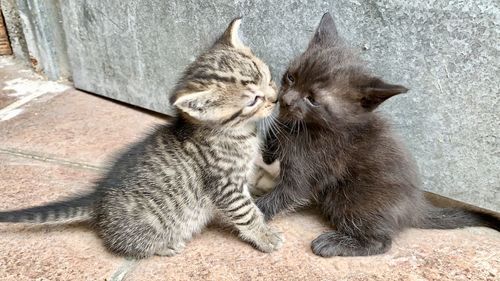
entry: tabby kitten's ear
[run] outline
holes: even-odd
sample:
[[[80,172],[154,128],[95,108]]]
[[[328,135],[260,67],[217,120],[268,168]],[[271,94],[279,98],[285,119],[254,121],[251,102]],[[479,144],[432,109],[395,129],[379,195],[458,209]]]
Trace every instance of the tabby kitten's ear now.
[[[239,37],[238,33],[241,22],[241,17],[239,18],[233,19],[233,20],[229,25],[221,37],[219,38],[218,43],[224,44],[238,49],[246,48],[246,47],[243,43]]]
[[[210,110],[216,101],[214,96],[211,90],[205,91],[190,93],[179,96],[174,102],[173,105],[191,117],[198,120],[205,120],[207,121],[212,119],[217,116],[213,116],[212,111]]]
[[[378,78],[371,78],[368,84],[361,87],[362,97],[360,101],[362,107],[368,110],[373,110],[377,107],[383,102],[393,96],[407,92],[408,90],[407,88],[401,85],[396,85],[387,83],[382,80]]]
[[[309,48],[316,46],[325,47],[332,46],[342,41],[342,40],[338,33],[335,23],[331,14],[327,12],[323,16],[320,22],[312,39],[309,44]]]

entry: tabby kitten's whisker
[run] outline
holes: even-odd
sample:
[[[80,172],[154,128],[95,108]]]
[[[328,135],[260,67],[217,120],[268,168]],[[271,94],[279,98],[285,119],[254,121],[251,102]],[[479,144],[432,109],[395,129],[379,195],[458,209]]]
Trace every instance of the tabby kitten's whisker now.
[[[274,89],[269,68],[242,43],[238,36],[240,19],[235,19],[213,46],[188,66],[173,93],[170,100],[177,113],[172,123],[161,125],[142,141],[133,145],[117,158],[110,170],[97,184],[92,193],[43,206],[13,211],[0,212],[0,222],[39,222],[81,220],[88,220],[102,239],[109,250],[120,255],[136,258],[142,258],[154,255],[170,256],[180,253],[190,239],[216,217],[231,224],[238,232],[240,237],[263,252],[270,252],[282,247],[282,237],[280,233],[266,225],[263,215],[253,202],[248,189],[254,177],[254,162],[260,143],[257,134],[256,123],[272,114],[275,104],[269,101],[276,100],[277,93]]]

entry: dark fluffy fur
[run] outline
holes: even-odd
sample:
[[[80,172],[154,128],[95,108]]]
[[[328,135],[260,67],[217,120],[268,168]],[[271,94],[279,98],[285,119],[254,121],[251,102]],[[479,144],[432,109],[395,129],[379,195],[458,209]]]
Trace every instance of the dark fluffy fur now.
[[[317,203],[323,214],[336,229],[318,236],[312,243],[312,251],[318,256],[351,256],[380,254],[390,249],[393,237],[407,227],[448,229],[469,226],[487,226],[499,230],[499,219],[487,214],[459,209],[440,209],[432,206],[424,199],[416,169],[409,155],[391,132],[388,124],[374,109],[389,97],[408,91],[402,86],[389,84],[369,74],[355,55],[338,36],[332,17],[327,13],[323,18],[307,50],[293,61],[283,78],[280,99],[279,130],[269,137],[264,157],[265,162],[270,163],[277,159],[281,161],[281,169],[275,189],[256,201],[268,220],[279,212]]]

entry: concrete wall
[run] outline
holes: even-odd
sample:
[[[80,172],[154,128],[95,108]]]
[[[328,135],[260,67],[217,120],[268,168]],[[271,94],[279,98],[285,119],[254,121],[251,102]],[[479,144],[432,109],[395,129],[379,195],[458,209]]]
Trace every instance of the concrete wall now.
[[[28,48],[26,43],[22,26],[22,23],[20,18],[16,0],[1,0],[0,4],[6,25],[10,43],[12,50],[13,54],[17,59],[25,64],[29,64],[29,55]]]
[[[67,54],[65,34],[62,25],[62,21],[61,10],[59,6],[59,0],[42,1],[34,0],[2,0],[2,11],[7,13],[6,22],[14,54],[19,60],[32,65],[35,70],[53,80],[66,79],[70,78],[70,74],[69,63]]]
[[[306,0],[274,1],[217,0],[195,1],[82,0],[78,1],[61,1],[62,18],[75,87],[169,114],[168,95],[183,68],[221,32],[232,18],[243,15],[242,33],[246,42],[260,56],[271,65],[275,77],[279,78],[290,59],[304,49],[323,12],[330,11],[337,20],[340,31],[362,54],[372,69],[390,81],[407,85],[412,90],[406,95],[395,98],[382,108],[394,121],[395,127],[401,134],[416,157],[424,179],[426,189],[500,212],[499,85],[499,3],[495,0],[459,1],[439,0],[424,4],[417,1],[389,0],[350,1],[344,0],[330,1]]]

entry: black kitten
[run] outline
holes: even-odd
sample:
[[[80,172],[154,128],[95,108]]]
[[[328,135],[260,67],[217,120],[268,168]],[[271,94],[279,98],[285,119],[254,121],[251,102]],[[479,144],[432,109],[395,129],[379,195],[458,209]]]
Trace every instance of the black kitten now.
[[[268,220],[284,209],[289,210],[315,203],[319,205],[322,212],[336,230],[322,234],[312,242],[312,251],[319,256],[347,256],[383,254],[390,248],[393,237],[406,227],[449,229],[467,226],[487,226],[500,230],[499,219],[487,214],[459,209],[439,209],[431,206],[424,198],[416,170],[408,153],[392,134],[386,121],[373,110],[390,97],[406,92],[406,87],[387,83],[367,72],[358,58],[344,43],[338,34],[332,17],[327,13],[323,17],[315,34],[306,51],[292,62],[283,78],[280,99],[279,129],[275,138],[269,138],[264,156],[265,162],[270,163],[277,159],[281,160],[281,172],[274,190],[256,201]]]

